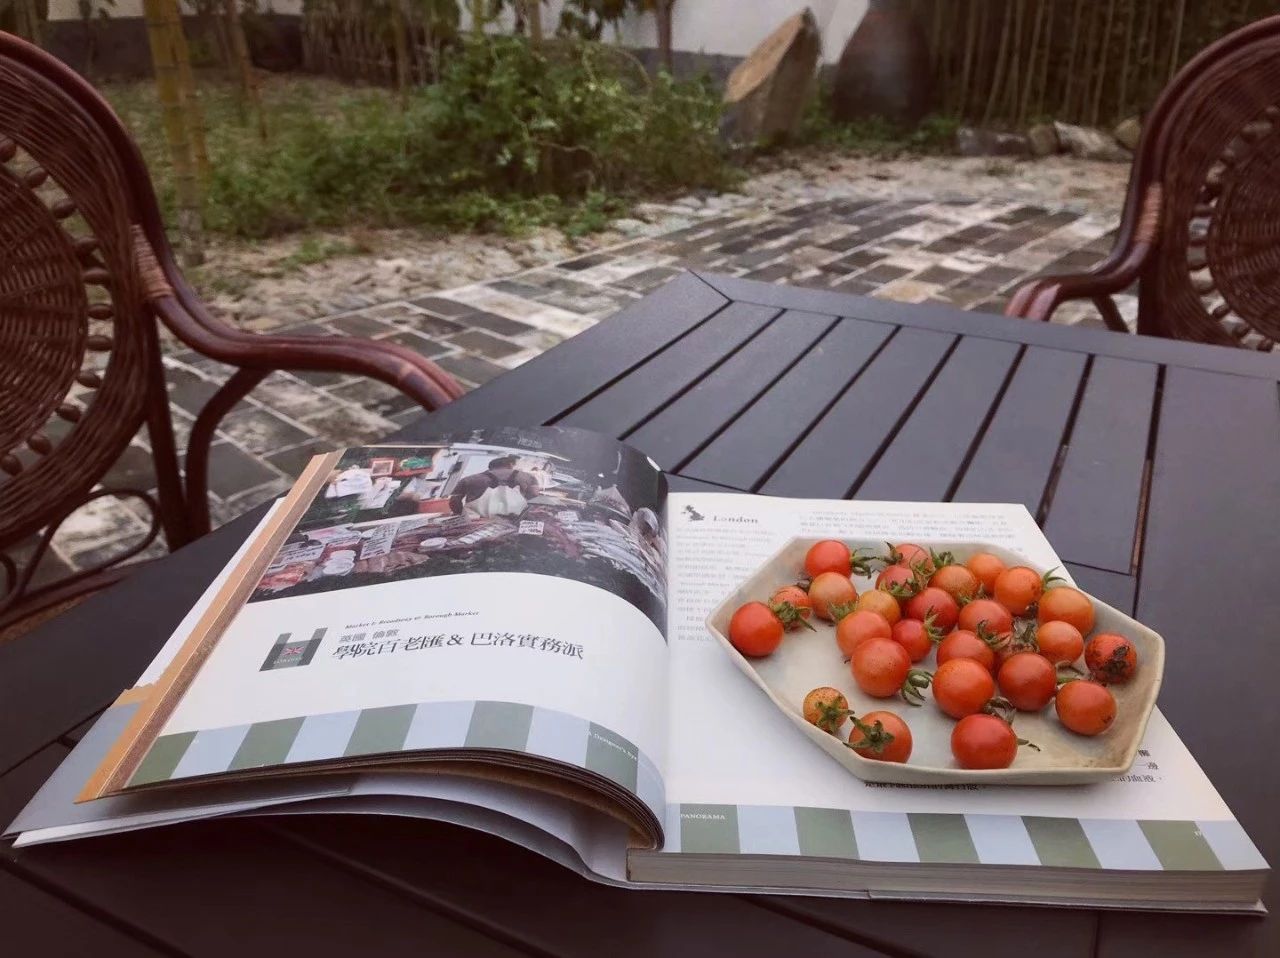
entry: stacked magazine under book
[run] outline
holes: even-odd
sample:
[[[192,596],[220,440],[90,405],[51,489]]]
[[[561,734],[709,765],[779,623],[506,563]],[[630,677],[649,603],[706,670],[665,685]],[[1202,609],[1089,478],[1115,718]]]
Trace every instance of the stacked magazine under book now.
[[[20,845],[59,841],[218,816],[359,811],[456,822],[502,836],[597,881],[633,886],[1233,912],[1257,911],[1268,866],[1158,709],[1131,772],[1103,784],[1064,787],[904,786],[865,784],[805,739],[708,637],[703,621],[711,609],[789,538],[800,535],[928,541],[980,538],[1016,550],[1046,569],[1060,563],[1023,506],[800,501],[751,496],[671,493],[653,462],[610,439],[578,431],[493,429],[445,436],[417,447],[363,447],[314,459],[287,498],[276,504],[133,687],[124,691],[10,827]],[[431,829],[405,826],[406,841],[431,842]]]

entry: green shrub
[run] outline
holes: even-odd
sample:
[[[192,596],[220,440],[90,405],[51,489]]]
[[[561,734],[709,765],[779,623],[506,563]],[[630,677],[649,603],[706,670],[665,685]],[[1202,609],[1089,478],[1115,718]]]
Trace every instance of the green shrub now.
[[[206,218],[209,230],[247,237],[261,237],[303,228],[340,226],[356,222],[376,226],[418,225],[515,231],[550,222],[575,232],[597,229],[625,210],[629,200],[682,189],[726,187],[739,175],[728,163],[718,140],[720,99],[708,83],[648,78],[624,53],[592,43],[562,39],[537,52],[519,37],[467,38],[449,59],[438,84],[411,92],[402,105],[391,93],[363,90],[346,92],[324,110],[306,101],[303,84],[295,84],[285,102],[269,102],[271,141],[263,144],[239,129],[223,104],[209,104],[209,143],[213,172],[207,193]],[[164,150],[156,135],[155,153]]]
[[[854,122],[842,122],[834,119],[829,90],[823,89],[809,100],[795,143],[799,145],[845,150],[877,156],[894,156],[904,153],[931,154],[951,152],[954,148],[955,134],[961,122],[953,117],[935,114],[926,117],[913,129],[907,129],[879,117],[872,117]]]

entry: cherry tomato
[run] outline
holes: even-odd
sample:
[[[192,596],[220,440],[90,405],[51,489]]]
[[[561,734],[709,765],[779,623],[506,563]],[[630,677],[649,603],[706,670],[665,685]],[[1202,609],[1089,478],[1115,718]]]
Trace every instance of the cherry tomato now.
[[[1041,574],[1026,566],[1016,566],[1007,569],[996,578],[993,593],[996,600],[1015,616],[1023,615],[1038,601],[1044,591],[1044,582]]]
[[[851,748],[862,757],[880,761],[905,763],[912,752],[912,737],[908,726],[898,715],[889,711],[872,711],[856,719],[848,741]]]
[[[1089,680],[1072,680],[1061,686],[1056,697],[1055,706],[1059,720],[1069,730],[1085,736],[1094,736],[1106,731],[1114,721],[1118,709],[1113,694],[1103,685]]]
[[[1080,631],[1068,621],[1052,620],[1043,623],[1038,628],[1035,635],[1040,654],[1054,664],[1073,663],[1084,653],[1084,641]]]
[[[729,640],[742,655],[753,657],[767,656],[775,650],[782,640],[784,629],[781,621],[767,605],[761,602],[749,602],[737,609],[730,620],[729,629]]]
[[[879,613],[866,610],[856,610],[839,619],[836,629],[836,642],[845,658],[850,657],[857,646],[873,638],[891,639],[891,627],[888,621]]]
[[[921,584],[919,578],[914,571],[904,565],[889,565],[878,574],[876,581],[876,589],[884,591],[897,599],[908,598],[918,592]]]
[[[803,700],[802,711],[805,720],[822,730],[835,735],[850,713],[847,698],[837,689],[830,687],[819,687],[810,691]]]
[[[996,655],[996,668],[998,673],[999,668],[1014,655],[1025,652],[1038,652],[1039,650],[1032,630],[1024,627],[1005,632],[992,636],[983,630],[979,631],[979,638],[990,638]]]
[[[1013,626],[1013,616],[1005,607],[995,600],[987,598],[980,598],[970,601],[961,608],[958,619],[958,624],[960,628],[976,633],[983,622],[989,630],[995,633],[1009,632]]]
[[[878,589],[871,589],[860,594],[855,604],[855,609],[875,612],[880,614],[892,625],[896,624],[901,618],[901,608],[898,600],[886,592]]]
[[[1016,756],[1018,745],[1017,737],[1009,723],[994,715],[982,714],[973,714],[962,719],[954,726],[951,737],[951,751],[958,764],[964,769],[1001,769],[1009,767]]]
[[[923,621],[931,613],[934,617],[936,627],[944,633],[951,630],[957,623],[960,609],[955,599],[947,592],[939,588],[929,586],[905,602],[904,611],[906,617]]]
[[[905,648],[913,664],[919,662],[927,656],[941,636],[929,623],[914,619],[903,619],[892,626],[891,638]]]
[[[919,569],[926,575],[932,574],[934,570],[934,565],[929,551],[918,545],[911,543],[903,543],[893,547],[893,554],[899,557],[898,562],[912,569]]]
[[[1112,633],[1098,633],[1086,644],[1084,652],[1086,667],[1094,680],[1103,684],[1124,683],[1131,679],[1137,667],[1137,653],[1131,641],[1123,636]]]
[[[963,565],[953,564],[943,566],[933,573],[929,581],[929,586],[941,589],[951,595],[956,601],[974,596],[978,592],[979,582],[975,574]]]
[[[1039,601],[1037,612],[1037,622],[1042,623],[1054,621],[1062,621],[1071,624],[1083,635],[1087,635],[1093,630],[1095,622],[1095,614],[1092,602],[1088,596],[1076,589],[1068,586],[1059,586],[1045,591]]]
[[[989,670],[976,661],[966,658],[956,658],[941,664],[934,674],[932,685],[934,699],[943,712],[952,717],[959,719],[978,712],[991,700],[995,692],[995,683]]]
[[[974,632],[958,628],[943,638],[937,649],[937,663],[941,665],[953,659],[967,658],[977,662],[989,671],[994,673],[996,658],[994,650]]]
[[[805,571],[812,579],[826,572],[834,572],[846,577],[850,576],[852,569],[852,553],[846,544],[837,540],[823,540],[813,545],[806,554],[804,562]]]
[[[808,593],[815,614],[820,618],[830,621],[834,620],[833,608],[854,603],[857,598],[857,592],[848,576],[835,572],[824,572],[815,577],[810,585]]]
[[[853,651],[851,659],[851,671],[855,681],[863,692],[874,697],[885,698],[896,694],[901,688],[910,670],[910,658],[903,647],[889,638],[872,638],[858,645]]]
[[[798,586],[790,585],[779,589],[772,595],[768,604],[783,623],[788,631],[804,627],[813,614],[812,603],[807,593]]]
[[[974,574],[985,593],[989,595],[994,593],[995,580],[1006,567],[1003,561],[991,553],[980,552],[972,555],[965,563],[966,567]]]
[[[997,680],[1001,693],[1017,710],[1032,712],[1041,710],[1054,696],[1057,686],[1057,673],[1054,665],[1041,655],[1030,651],[1013,654],[999,669]]]

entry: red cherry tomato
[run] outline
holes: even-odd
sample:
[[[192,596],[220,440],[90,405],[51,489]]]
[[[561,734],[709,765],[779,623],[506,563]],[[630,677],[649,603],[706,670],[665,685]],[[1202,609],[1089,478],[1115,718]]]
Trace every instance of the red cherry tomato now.
[[[996,656],[992,647],[975,633],[964,629],[956,629],[945,637],[937,647],[937,663],[941,665],[953,659],[966,658],[976,661],[990,672],[995,672]]]
[[[939,588],[930,586],[908,600],[903,607],[906,617],[922,621],[932,614],[935,626],[944,633],[951,630],[957,623],[960,610],[956,600],[947,592]]]
[[[805,571],[812,579],[825,572],[835,572],[847,577],[852,572],[852,553],[846,544],[837,540],[823,540],[813,545],[806,554],[804,562]]]
[[[898,600],[887,592],[877,589],[872,589],[863,592],[859,595],[855,605],[855,609],[877,612],[886,618],[891,625],[896,624],[901,618],[901,607]]]
[[[838,621],[836,629],[836,642],[843,656],[849,658],[860,644],[874,638],[891,639],[891,625],[880,613],[864,610],[856,610],[844,616]]]
[[[1062,621],[1071,624],[1083,635],[1087,635],[1093,630],[1095,622],[1095,612],[1091,599],[1077,589],[1067,586],[1060,586],[1046,590],[1040,598],[1037,610],[1037,621],[1041,624],[1052,621]]]
[[[761,602],[749,602],[737,609],[730,620],[728,637],[736,649],[744,655],[752,657],[766,656],[775,651],[782,639],[784,630],[782,623],[769,607]]]
[[[899,557],[899,563],[913,569],[920,569],[926,576],[934,573],[934,565],[929,551],[920,546],[913,543],[903,543],[893,547],[894,554]]]
[[[910,671],[910,658],[903,647],[889,638],[872,638],[858,645],[853,651],[851,659],[851,671],[855,681],[863,692],[874,697],[885,698],[892,696],[900,690]]]
[[[770,597],[769,606],[778,616],[788,631],[801,628],[810,620],[813,614],[812,601],[806,592],[798,586],[790,585],[779,589]]]
[[[1084,653],[1084,640],[1079,630],[1069,622],[1057,620],[1042,623],[1036,631],[1035,637],[1038,645],[1040,654],[1054,664],[1073,663]]]
[[[919,577],[907,566],[899,564],[888,566],[879,573],[876,580],[876,589],[885,591],[897,599],[907,598],[919,591],[921,584]]]
[[[1015,566],[1007,569],[996,578],[994,589],[994,598],[1014,616],[1021,616],[1039,600],[1044,590],[1044,580],[1040,573],[1026,566]]]
[[[880,761],[905,763],[911,754],[913,742],[909,727],[898,715],[889,711],[871,711],[856,720],[849,737],[849,746],[862,757]]]
[[[1029,651],[1014,654],[1000,667],[997,678],[999,688],[1004,697],[1018,710],[1032,712],[1041,710],[1054,696],[1057,686],[1057,674],[1054,665],[1041,655]]]
[[[951,659],[937,668],[933,676],[932,687],[934,700],[945,714],[957,719],[977,713],[991,700],[995,692],[995,683],[990,672],[979,663],[969,658]]]
[[[951,750],[958,764],[964,769],[1002,769],[1010,766],[1016,756],[1018,745],[1017,737],[1010,725],[998,716],[984,714],[973,714],[962,719],[954,726],[951,737]]]
[[[988,630],[995,633],[1003,633],[1011,630],[1013,626],[1013,616],[1004,606],[992,599],[980,598],[969,602],[961,608],[958,618],[958,624],[960,628],[977,633],[979,625],[985,623]]]
[[[1003,561],[991,553],[980,552],[972,555],[965,563],[966,567],[974,574],[983,590],[988,595],[993,595],[996,577],[1007,568]]]
[[[1060,722],[1071,731],[1087,736],[1095,736],[1107,730],[1114,721],[1117,711],[1116,700],[1108,688],[1096,682],[1084,680],[1072,680],[1060,687],[1055,700],[1055,707]]]
[[[1123,684],[1131,679],[1137,667],[1137,653],[1131,641],[1123,636],[1113,633],[1099,633],[1086,644],[1084,652],[1086,667],[1094,680],[1103,684]]]
[[[913,664],[919,662],[925,658],[934,647],[936,630],[931,630],[924,622],[914,619],[902,619],[892,627],[891,638],[905,648]]]
[[[939,588],[948,593],[957,601],[973,597],[978,592],[979,582],[975,574],[963,565],[952,564],[943,566],[933,573],[929,581],[930,586]]]
[[[828,621],[834,621],[834,608],[854,603],[857,598],[857,592],[848,576],[835,572],[824,572],[815,577],[811,583],[808,592],[815,613],[818,617]]]

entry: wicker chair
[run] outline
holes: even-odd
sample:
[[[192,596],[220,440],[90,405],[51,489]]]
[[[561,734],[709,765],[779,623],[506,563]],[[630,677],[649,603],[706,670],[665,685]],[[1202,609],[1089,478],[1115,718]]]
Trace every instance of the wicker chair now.
[[[219,321],[205,309],[174,263],[148,174],[136,145],[110,107],[83,79],[41,49],[0,32],[0,563],[5,581],[0,593],[0,628],[124,575],[119,563],[146,548],[162,530],[171,550],[208,531],[207,474],[211,438],[222,417],[272,370],[330,370],[365,375],[396,387],[430,410],[462,394],[456,382],[428,359],[397,345],[354,339],[254,335]],[[77,508],[101,496],[129,497],[145,505],[153,519],[146,539],[98,566],[36,589],[31,576],[60,524]],[[207,403],[193,425],[186,456],[185,478],[180,472],[162,365],[157,317],[179,341],[237,370]],[[98,488],[107,472],[144,424],[152,447],[157,485],[155,496],[142,489]]]
[[[1195,341],[1270,350],[1280,338],[1280,16],[1256,22],[1212,44],[1186,65],[1163,92],[1147,118],[1136,153],[1117,243],[1109,256],[1086,274],[1037,278],[1017,290],[1005,315],[1047,321],[1063,300],[1084,298],[1094,301],[1110,329],[1128,331],[1111,297],[1138,282],[1138,332]]]

